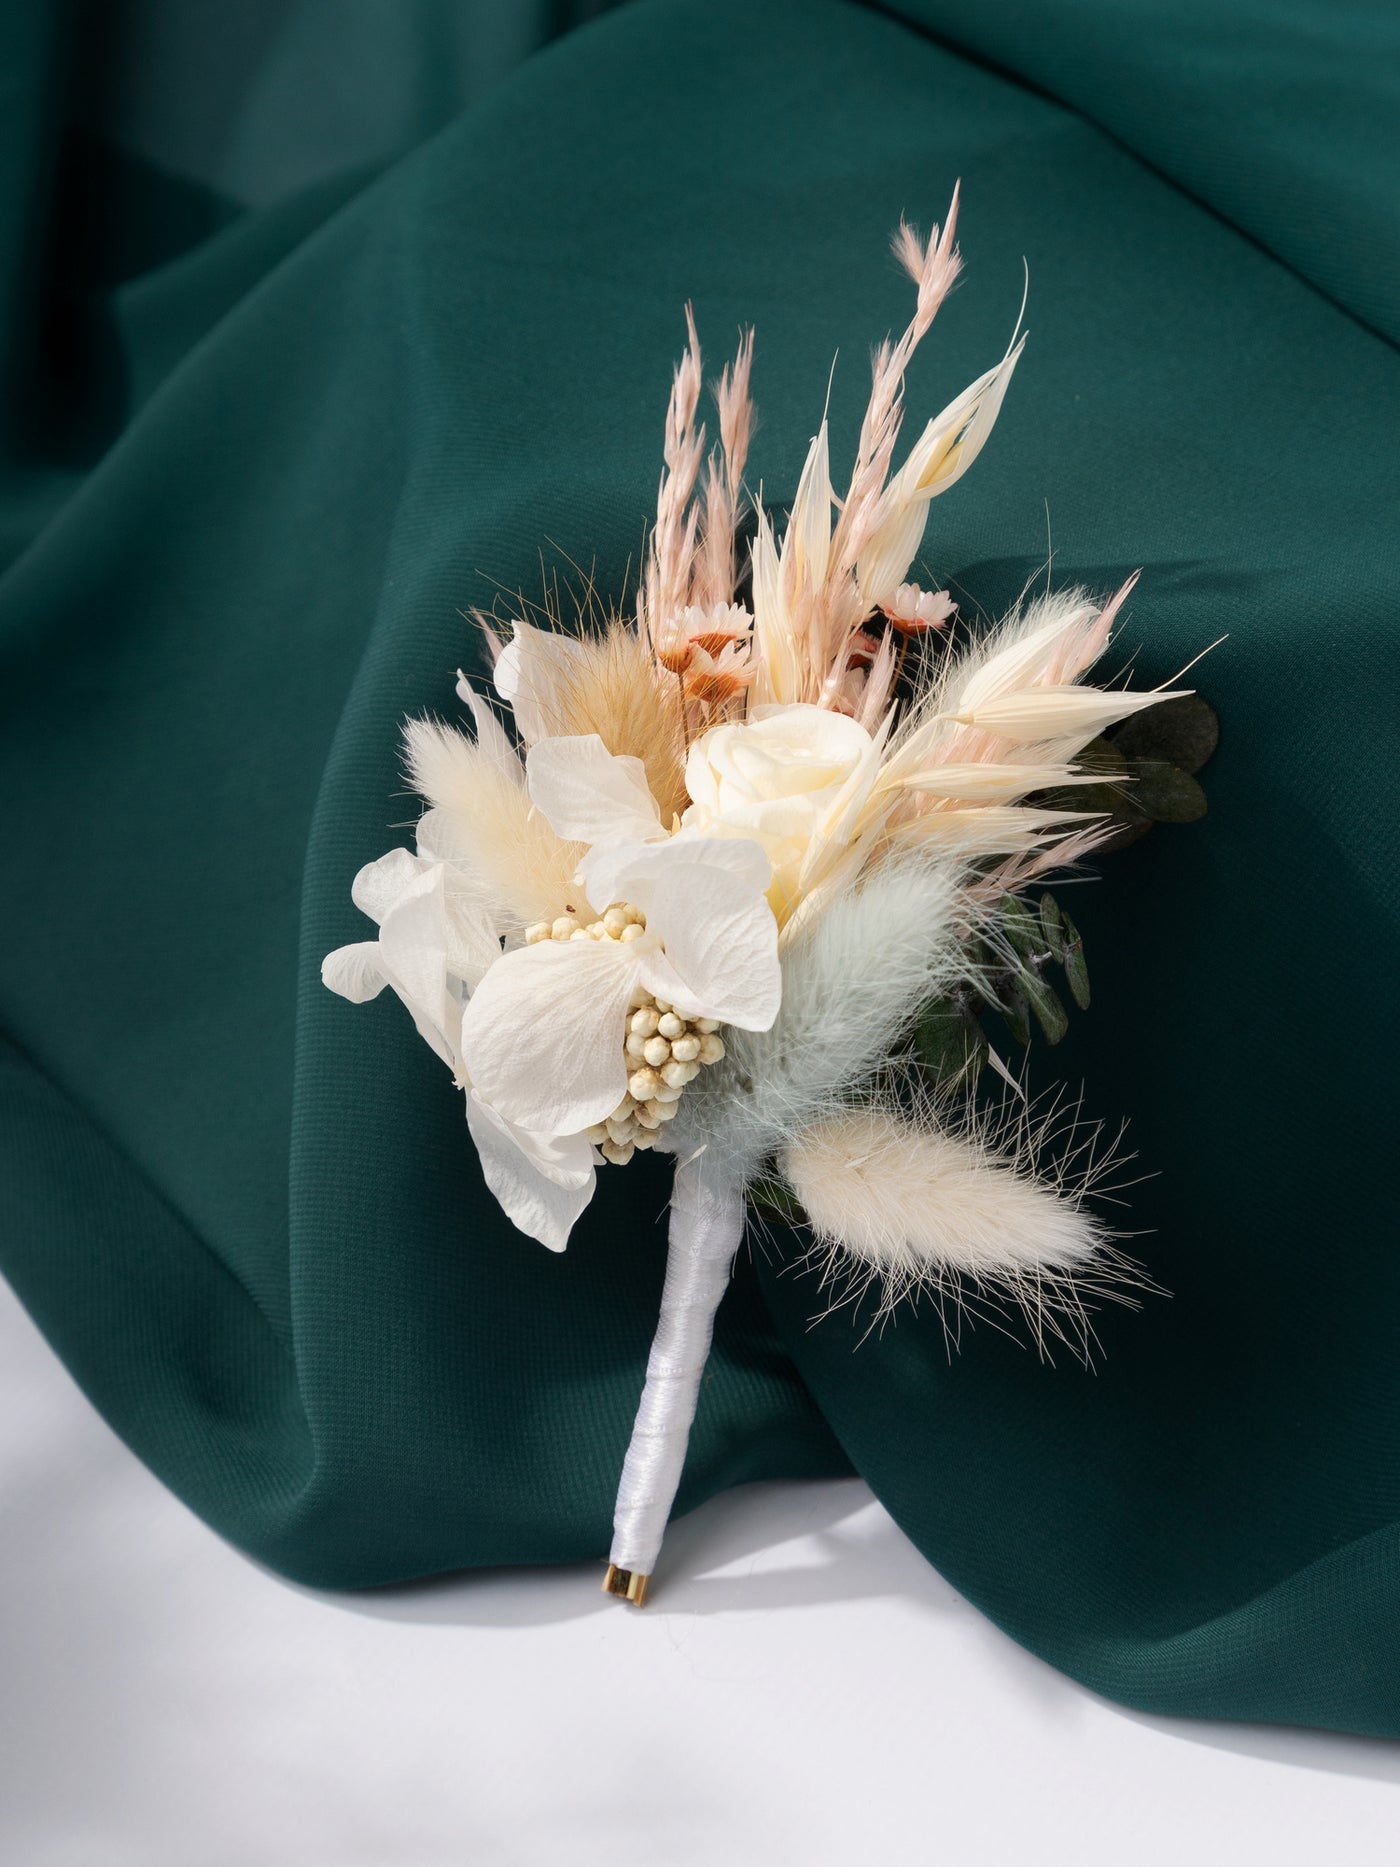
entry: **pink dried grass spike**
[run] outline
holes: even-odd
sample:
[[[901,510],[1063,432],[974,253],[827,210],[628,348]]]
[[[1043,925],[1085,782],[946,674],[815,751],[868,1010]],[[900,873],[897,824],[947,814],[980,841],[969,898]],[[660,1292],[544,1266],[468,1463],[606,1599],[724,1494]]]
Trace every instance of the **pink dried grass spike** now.
[[[702,607],[733,603],[737,571],[735,537],[743,506],[742,480],[752,434],[754,413],[750,390],[754,332],[751,328],[742,332],[734,364],[725,366],[715,391],[721,443],[709,456],[704,497],[704,526],[690,601]]]
[[[701,354],[692,306],[686,306],[687,349],[675,370],[663,438],[663,469],[658,490],[656,523],[651,538],[641,606],[645,628],[654,645],[658,643],[669,619],[686,606],[699,518],[692,505],[696,483],[704,457],[705,428],[694,426],[701,388]]]

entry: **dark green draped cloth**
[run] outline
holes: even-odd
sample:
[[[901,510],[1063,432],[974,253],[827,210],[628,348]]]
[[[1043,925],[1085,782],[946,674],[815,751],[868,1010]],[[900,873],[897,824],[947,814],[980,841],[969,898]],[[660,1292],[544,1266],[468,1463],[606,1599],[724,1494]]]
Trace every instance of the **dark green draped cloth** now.
[[[1400,18],[1392,6],[1293,0],[1069,0],[638,4],[607,11],[416,4],[14,4],[0,21],[0,551],[0,1030],[0,1263],[76,1379],[137,1454],[224,1537],[303,1582],[352,1587],[463,1567],[600,1557],[661,1288],[666,1174],[659,1161],[608,1174],[562,1259],[514,1233],[484,1190],[455,1092],[396,1001],[353,1009],[319,985],[321,955],[365,931],[348,895],[355,869],[407,834],[396,736],[406,711],[455,712],[453,670],[481,664],[461,610],[576,561],[619,594],[656,492],[662,412],[689,298],[715,366],[752,319],[762,426],[751,467],[772,505],[790,497],[831,369],[835,458],[854,443],[871,342],[907,319],[911,290],[886,253],[897,218],[939,219],[960,176],[967,275],[910,374],[911,406],[927,414],[1002,354],[1030,267],[1030,345],[989,448],[931,518],[929,573],[992,612],[1044,568],[1048,508],[1056,579],[1106,589],[1142,565],[1125,638],[1148,685],[1225,636],[1194,676],[1225,721],[1203,827],[1157,830],[1072,897],[1094,971],[1095,1004],[1032,1080],[1084,1082],[1087,1116],[1129,1120],[1142,1173],[1123,1221],[1164,1296],[1102,1316],[1095,1373],[981,1327],[950,1357],[937,1315],[913,1312],[865,1343],[782,1249],[745,1258],[723,1307],[680,1506],[747,1479],[860,1471],[932,1563],[1014,1637],[1102,1693],[1153,1710],[1400,1733],[1400,1294],[1393,1161],[1400,467]]]

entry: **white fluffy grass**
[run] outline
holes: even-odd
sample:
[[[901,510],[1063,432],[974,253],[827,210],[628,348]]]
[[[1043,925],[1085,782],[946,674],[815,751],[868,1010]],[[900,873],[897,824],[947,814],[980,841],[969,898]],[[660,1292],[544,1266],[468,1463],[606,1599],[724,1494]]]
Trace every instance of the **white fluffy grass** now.
[[[726,1029],[727,1056],[683,1097],[672,1143],[681,1152],[702,1145],[720,1146],[744,1173],[886,1065],[912,1014],[966,971],[959,938],[963,898],[949,871],[926,862],[906,862],[878,869],[860,888],[834,902],[783,954],[783,1000],[775,1025],[766,1033]]]
[[[779,1164],[806,1211],[818,1238],[836,1244],[885,1279],[907,1284],[918,1281],[930,1267],[964,1272],[974,1279],[1012,1281],[1040,1268],[1061,1273],[1086,1264],[1100,1240],[1097,1224],[1080,1202],[1064,1198],[997,1156],[978,1139],[911,1122],[888,1107],[860,1106],[821,1117],[782,1152]]]
[[[813,1232],[812,1258],[835,1305],[873,1296],[876,1323],[910,1297],[932,1296],[952,1342],[964,1313],[996,1321],[1009,1311],[1020,1311],[1042,1356],[1058,1341],[1086,1362],[1095,1344],[1089,1311],[1096,1301],[1134,1302],[1132,1290],[1154,1288],[1112,1242],[1118,1235],[1085,1202],[1090,1193],[1108,1194],[1108,1181],[1123,1161],[1117,1142],[1057,1103],[1039,1114],[1014,1101],[991,1113],[936,1108],[886,1088],[874,1103],[829,1111],[780,1150],[777,1164],[807,1213]]]

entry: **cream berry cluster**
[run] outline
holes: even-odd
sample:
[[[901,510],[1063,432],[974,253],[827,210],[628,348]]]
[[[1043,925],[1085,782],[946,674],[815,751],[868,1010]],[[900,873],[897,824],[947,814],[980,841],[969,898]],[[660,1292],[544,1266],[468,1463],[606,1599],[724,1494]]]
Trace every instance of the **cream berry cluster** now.
[[[662,1126],[675,1116],[682,1091],[704,1066],[718,1063],[726,1052],[715,1019],[689,1018],[640,987],[631,998],[624,1048],[628,1077],[627,1093],[610,1117],[587,1130],[587,1136],[613,1164],[625,1164],[637,1149],[651,1149]],[[611,906],[600,920],[585,924],[570,916],[528,927],[525,938],[528,945],[544,941],[611,940],[625,944],[640,938],[647,927],[644,914],[627,903]]]

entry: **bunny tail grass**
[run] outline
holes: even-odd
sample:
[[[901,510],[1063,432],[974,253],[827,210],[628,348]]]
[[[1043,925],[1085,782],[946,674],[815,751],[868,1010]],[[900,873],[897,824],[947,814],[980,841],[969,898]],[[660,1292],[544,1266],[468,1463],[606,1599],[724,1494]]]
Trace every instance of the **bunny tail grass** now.
[[[1085,1202],[1117,1162],[1116,1146],[1100,1150],[1100,1132],[1070,1117],[1067,1149],[1059,1106],[1043,1117],[940,1116],[929,1104],[910,1106],[891,1099],[829,1112],[783,1148],[777,1164],[808,1214],[823,1280],[845,1300],[876,1293],[876,1319],[884,1319],[904,1299],[925,1292],[975,1313],[1009,1305],[1023,1311],[1042,1356],[1056,1339],[1086,1360],[1094,1341],[1085,1299],[1132,1301],[1129,1286],[1151,1287],[1112,1244],[1115,1235]],[[1062,1145],[1056,1164],[1044,1163],[1047,1143],[1057,1135]]]

